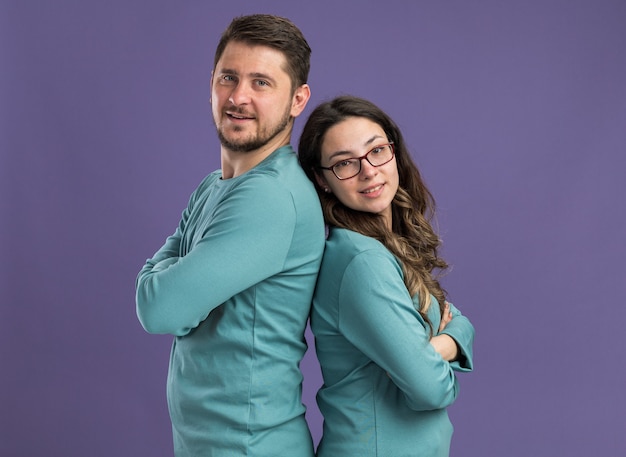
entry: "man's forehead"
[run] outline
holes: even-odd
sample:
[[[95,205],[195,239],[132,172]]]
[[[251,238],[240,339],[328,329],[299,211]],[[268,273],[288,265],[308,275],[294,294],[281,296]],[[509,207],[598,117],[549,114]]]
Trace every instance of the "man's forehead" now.
[[[270,67],[277,66],[284,69],[286,62],[286,58],[283,52],[274,48],[265,45],[236,41],[230,41],[226,46],[217,64],[217,67],[224,66],[222,67],[249,66],[253,65]]]

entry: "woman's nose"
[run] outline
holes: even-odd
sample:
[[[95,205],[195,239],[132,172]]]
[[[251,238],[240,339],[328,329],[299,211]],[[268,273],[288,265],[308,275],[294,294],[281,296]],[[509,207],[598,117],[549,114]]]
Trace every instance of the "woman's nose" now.
[[[361,169],[359,175],[364,178],[370,178],[377,175],[378,171],[377,167],[372,166],[365,158],[361,160]]]

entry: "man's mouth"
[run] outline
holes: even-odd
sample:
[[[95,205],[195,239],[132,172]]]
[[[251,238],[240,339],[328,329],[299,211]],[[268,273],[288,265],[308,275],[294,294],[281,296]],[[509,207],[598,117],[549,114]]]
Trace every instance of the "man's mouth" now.
[[[254,119],[254,116],[247,115],[243,113],[230,112],[226,112],[226,115],[230,118],[237,120],[249,120]]]

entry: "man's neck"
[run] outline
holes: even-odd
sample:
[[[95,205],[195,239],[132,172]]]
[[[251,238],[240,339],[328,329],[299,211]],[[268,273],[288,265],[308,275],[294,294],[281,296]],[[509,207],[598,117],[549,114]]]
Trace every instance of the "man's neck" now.
[[[276,142],[271,142],[258,149],[253,151],[243,152],[232,151],[222,146],[221,149],[221,159],[222,179],[230,179],[242,175],[255,167],[275,151],[280,148],[289,144],[288,138],[286,141]]]

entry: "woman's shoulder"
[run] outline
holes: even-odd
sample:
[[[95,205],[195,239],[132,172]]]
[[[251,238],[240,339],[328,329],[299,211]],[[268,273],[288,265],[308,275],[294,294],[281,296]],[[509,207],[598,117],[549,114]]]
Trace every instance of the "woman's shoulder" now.
[[[387,250],[384,245],[374,238],[367,236],[355,231],[344,228],[336,227],[330,227],[327,240],[327,244],[333,247],[341,248],[351,250]]]
[[[357,257],[361,259],[368,258],[377,258],[397,263],[395,256],[379,241],[373,238],[345,228],[330,227],[325,249],[325,257],[332,258],[335,262],[342,260],[349,262]]]

